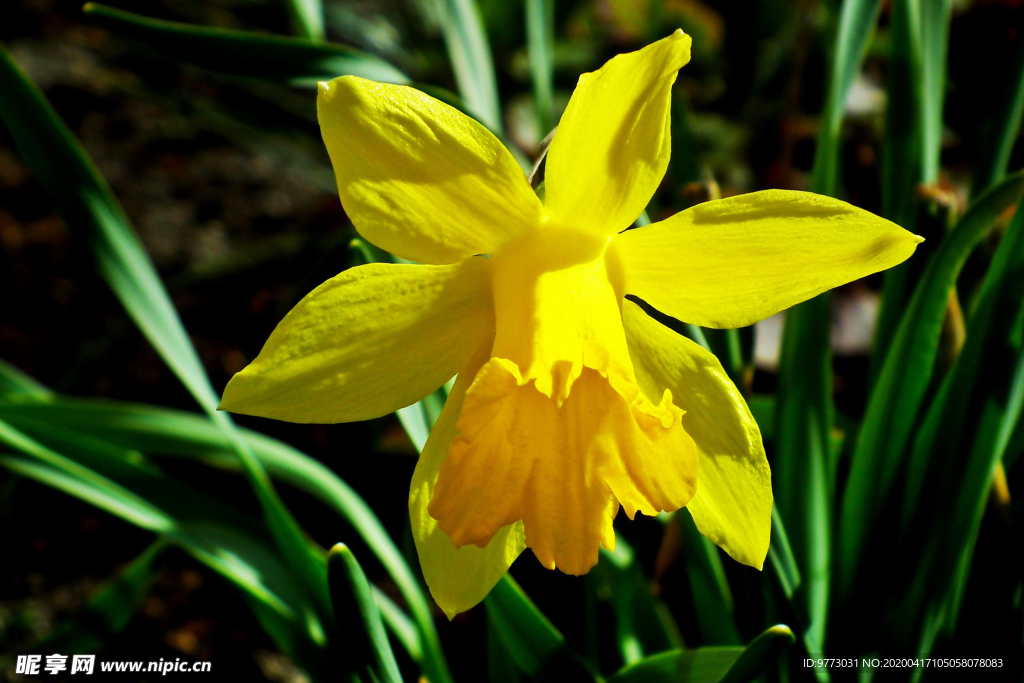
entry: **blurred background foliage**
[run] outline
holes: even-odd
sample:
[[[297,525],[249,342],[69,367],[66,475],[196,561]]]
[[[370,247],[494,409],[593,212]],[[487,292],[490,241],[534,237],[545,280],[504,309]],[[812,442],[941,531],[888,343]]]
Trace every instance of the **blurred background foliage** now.
[[[830,674],[803,668],[804,657],[1002,657],[1004,669],[977,673],[981,680],[1021,680],[1024,630],[1019,454],[1024,450],[1024,212],[1011,217],[1024,188],[1019,130],[1024,100],[1024,6],[1019,0],[746,0],[379,0],[115,0],[87,9],[65,0],[11,0],[0,5],[0,44],[6,49],[0,91],[0,546],[0,677],[9,680],[16,652],[99,652],[108,660],[198,659],[244,680],[532,680],[701,681],[828,680]],[[444,393],[392,417],[361,424],[307,426],[243,418],[205,417],[228,378],[254,357],[272,329],[302,295],[350,264],[388,257],[360,243],[344,215],[315,119],[314,82],[345,73],[414,84],[467,110],[503,137],[529,168],[581,73],[679,28],[693,35],[693,57],[674,90],[672,163],[646,217],[654,221],[709,198],[773,187],[817,190],[878,212],[929,239],[905,267],[842,288],[746,331],[707,331],[666,321],[714,350],[750,401],[769,448],[777,504],[772,549],[763,573],[736,565],[697,533],[686,513],[616,526],[623,543],[582,580],[543,570],[527,555],[483,605],[447,624],[422,588],[408,530],[406,496],[416,454]],[[944,671],[874,671],[880,680],[941,678]],[[854,680],[856,671],[832,671],[835,680]]]

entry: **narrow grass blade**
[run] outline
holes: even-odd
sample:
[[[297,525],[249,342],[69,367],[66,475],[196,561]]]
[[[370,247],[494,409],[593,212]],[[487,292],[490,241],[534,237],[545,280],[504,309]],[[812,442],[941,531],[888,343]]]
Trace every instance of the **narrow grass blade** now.
[[[401,677],[385,631],[378,606],[362,568],[348,547],[340,542],[332,548],[328,556],[328,577],[335,620],[341,633],[338,649],[338,659],[345,666],[358,673],[366,672],[370,680],[378,678],[385,683],[401,683]]]
[[[284,0],[295,32],[306,39],[312,41],[322,41],[325,35],[324,30],[324,16],[321,0]]]
[[[682,535],[682,554],[702,644],[716,646],[738,645],[742,642],[733,614],[735,606],[718,549],[712,542],[699,533],[688,511],[684,508],[674,516]]]
[[[488,680],[492,683],[521,683],[522,678],[509,652],[496,627],[489,623],[487,627],[487,660]]]
[[[201,415],[151,406],[104,401],[60,398],[51,404],[0,403],[0,417],[20,426],[27,420],[53,425],[60,425],[96,436],[126,448],[136,449],[152,455],[193,458],[215,467],[239,469],[240,464],[224,434]],[[359,534],[388,572],[405,601],[420,632],[424,656],[421,664],[429,680],[444,683],[451,680],[428,602],[414,574],[374,513],[358,494],[324,465],[280,441],[243,429],[241,434],[270,476],[306,492],[322,502],[341,517]]]
[[[423,644],[418,625],[386,594],[375,586],[372,587],[374,598],[380,611],[382,621],[387,629],[402,646],[414,662],[422,662],[424,657]]]
[[[746,647],[706,647],[660,653],[624,668],[608,679],[608,683],[751,683],[764,674],[777,660],[781,653],[796,640],[788,626],[778,625],[767,630]]]
[[[439,0],[438,5],[441,15],[440,27],[443,33],[461,97],[478,119],[499,136],[503,138],[502,116],[490,47],[477,0]]]
[[[172,61],[187,64],[218,74],[259,79],[288,85],[315,88],[318,81],[330,80],[341,75],[352,75],[383,82],[406,84],[410,81],[401,71],[379,58],[352,48],[326,43],[312,43],[306,40],[225,29],[205,27],[154,19],[95,3],[88,3],[82,9],[94,23],[117,34],[134,40],[146,48]]]
[[[951,234],[945,238],[926,269],[905,312],[870,398],[854,450],[840,514],[837,558],[840,599],[851,599],[858,560],[863,555],[871,531],[878,522],[879,511],[889,495],[896,474],[905,463],[910,439],[918,424],[916,418],[929,385],[938,351],[940,333],[949,295],[970,252],[987,234],[1002,212],[1020,200],[1024,193],[1024,171],[1009,177],[976,201],[963,216]]]
[[[794,633],[785,625],[777,625],[768,629],[746,647],[738,659],[724,676],[720,679],[718,683],[750,683],[756,680],[773,666],[783,652],[795,642]]]
[[[539,680],[572,683],[580,681],[593,682],[599,679],[567,645],[562,635],[538,609],[510,576],[502,578],[484,601],[490,626],[496,629],[515,663],[523,672]]]
[[[775,456],[773,472],[776,507],[788,523],[789,541],[803,576],[804,594],[810,621],[808,625],[810,641],[820,647],[823,643],[827,623],[831,574],[832,517],[834,490],[830,436],[832,423],[831,356],[829,349],[829,298],[820,296],[788,311],[786,318],[779,369],[775,427]]]
[[[0,397],[6,397],[19,396],[36,400],[45,400],[54,395],[49,389],[0,358]]]
[[[753,416],[759,427],[763,441],[767,443],[775,440],[775,429],[776,399],[774,395],[755,394],[747,398],[747,402]]]
[[[91,597],[85,606],[77,611],[68,619],[57,625],[52,634],[36,646],[39,651],[69,653],[91,653],[103,648],[105,639],[121,633],[140,608],[159,572],[159,559],[168,546],[162,541],[157,541],[98,589]]]
[[[615,635],[620,655],[625,665],[637,661],[646,654],[682,647],[683,643],[678,627],[665,604],[653,594],[650,580],[644,573],[632,548],[621,538],[617,538],[615,552],[601,551],[598,566],[592,569],[592,586],[602,594],[608,596],[616,619]]]
[[[252,519],[193,489],[117,457],[103,458],[87,452],[75,452],[77,445],[69,440],[61,454],[5,423],[0,421],[0,439],[19,455],[0,455],[0,464],[11,470],[81,499],[139,527],[164,536],[283,616],[293,618],[305,610],[304,591],[279,561],[276,549]]]
[[[774,427],[776,492],[778,516],[773,510],[773,537],[768,556],[787,598],[792,599],[802,580],[807,604],[792,604],[792,610],[808,613],[810,622],[802,635],[810,651],[820,651],[824,637],[829,602],[833,483],[830,462],[829,437],[832,423],[831,364],[828,335],[830,317],[827,297],[818,297],[788,310],[779,369],[781,382],[776,399]],[[847,0],[842,3],[830,65],[827,92],[812,173],[812,190],[832,196],[837,195],[840,154],[840,136],[846,100],[866,51],[881,4],[880,0]],[[775,529],[777,516],[784,517],[797,526],[788,531]],[[805,569],[801,578],[798,564]]]
[[[983,284],[964,347],[930,409],[913,451],[904,519],[911,520],[904,542],[913,547],[926,538],[921,564],[901,605],[901,613],[920,619],[919,613],[942,613],[951,623],[956,617],[964,581],[996,469],[1004,457],[1011,436],[1020,421],[1024,395],[1024,237],[1024,211],[1018,210],[1000,245]],[[921,532],[938,524],[944,533],[927,535]],[[922,490],[929,491],[928,500],[923,499]]]
[[[743,647],[703,647],[694,649],[678,650],[660,653],[644,659],[622,669],[607,679],[609,683],[716,683],[721,680],[744,652]]]
[[[994,113],[986,135],[978,147],[981,151],[982,158],[976,169],[972,185],[972,194],[979,196],[1004,177],[1008,169],[1011,153],[1020,131],[1021,123],[1024,118],[1024,41],[1017,40],[1015,59],[1006,70],[1008,81],[1004,84],[999,98],[992,110]]]
[[[534,101],[539,132],[541,137],[545,136],[554,126],[553,95],[554,8],[554,0],[526,0],[527,47],[534,92]]]
[[[263,511],[265,520],[287,561],[300,573],[317,609],[325,609],[327,594],[325,567],[273,489],[268,477],[239,435],[229,415],[217,411],[218,398],[183,327],[177,313],[152,264],[120,206],[87,154],[38,90],[0,46],[0,89],[6,94],[0,101],[0,117],[11,131],[19,151],[38,180],[47,189],[59,213],[71,229],[88,233],[99,271],[142,332],[212,420],[225,433],[239,457]]]
[[[928,184],[936,183],[939,178],[947,59],[952,0],[930,0],[920,3],[921,57],[921,113],[922,160],[921,182]]]
[[[793,553],[781,515],[780,515],[777,507],[772,510],[772,527],[768,558],[771,567],[779,582],[780,587],[784,595],[788,600],[792,600],[796,592],[802,584],[802,577],[795,557]]]
[[[840,136],[846,101],[867,49],[882,4],[881,0],[843,0],[841,7],[830,66],[827,95],[820,126],[812,174],[812,186],[816,192],[836,197],[838,186],[838,172],[840,165]]]
[[[923,135],[922,122],[925,118],[924,109],[921,33],[921,0],[893,0],[890,26],[891,46],[889,57],[886,118],[882,152],[882,215],[909,231],[914,232],[917,214],[916,186],[922,181]],[[879,362],[885,358],[908,297],[910,271],[914,264],[907,262],[885,271],[882,301],[874,341],[874,358]],[[871,375],[873,379],[880,364],[874,363]]]

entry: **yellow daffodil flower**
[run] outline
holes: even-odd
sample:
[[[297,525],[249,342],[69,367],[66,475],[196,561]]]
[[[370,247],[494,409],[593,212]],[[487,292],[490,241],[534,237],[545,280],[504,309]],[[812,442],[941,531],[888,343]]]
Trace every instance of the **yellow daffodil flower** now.
[[[509,152],[479,123],[420,91],[346,76],[319,85],[319,118],[344,207],[359,233],[375,245],[418,264],[370,264],[346,270],[305,297],[280,323],[255,361],[229,382],[222,408],[295,422],[336,423],[380,417],[410,404],[459,376],[414,472],[409,501],[413,532],[424,575],[437,602],[450,617],[478,603],[527,546],[547,568],[584,574],[615,541],[612,522],[621,505],[629,517],[688,507],[699,530],[740,562],[760,569],[768,550],[772,504],[770,473],[757,424],[715,356],[651,318],[627,294],[677,319],[713,328],[746,326],[824,291],[908,259],[920,239],[884,219],[831,198],[795,191],[766,191],[704,203],[649,226],[627,231],[655,193],[668,165],[671,87],[690,54],[690,38],[679,31],[637,52],[621,55],[580,78],[548,151],[543,203]]]

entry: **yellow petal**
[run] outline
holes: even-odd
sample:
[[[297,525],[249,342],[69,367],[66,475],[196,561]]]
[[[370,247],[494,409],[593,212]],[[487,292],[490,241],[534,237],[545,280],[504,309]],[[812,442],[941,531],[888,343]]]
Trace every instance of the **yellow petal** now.
[[[373,244],[404,258],[424,263],[453,263],[472,255],[490,253],[523,228],[540,222],[544,210],[520,167],[500,142],[484,127],[453,108],[413,88],[345,76],[319,85],[318,112],[322,135],[331,158],[343,207],[359,232]]]
[[[582,75],[559,124],[547,156],[545,175],[545,205],[550,216],[557,222],[608,235],[624,230],[642,213],[663,178],[670,157],[670,115],[671,89],[679,69],[689,61],[691,38],[678,29],[674,34],[635,52],[616,56],[597,71]]]
[[[428,505],[433,495],[439,470],[448,452],[450,443],[456,435],[456,421],[461,411],[466,391],[487,355],[489,344],[460,373],[417,464],[412,480],[409,502],[412,533],[425,580],[436,602],[450,619],[478,604],[501,578],[525,547],[525,537],[522,523],[518,522],[499,529],[485,548],[470,546],[457,548],[428,513]]]
[[[691,500],[696,482],[697,460],[693,442],[679,424],[680,411],[667,398],[661,406],[653,406],[636,393],[632,406],[599,372],[585,367],[561,407],[521,376],[514,362],[493,358],[481,369],[469,390],[457,426],[459,432],[441,469],[429,512],[456,545],[494,543],[493,534],[520,519],[525,525],[526,543],[544,566],[571,574],[584,574],[597,562],[599,547],[614,548],[613,519],[621,502],[631,517],[638,510],[648,514],[677,509]]]
[[[330,423],[354,421],[380,417],[419,400],[451,378],[479,346],[493,339],[493,319],[487,259],[474,258],[453,266],[373,264],[351,268],[321,285],[298,303],[273,332],[256,360],[232,378],[225,390],[221,409],[301,423]]]
[[[549,224],[511,243],[491,257],[496,321],[496,335],[493,356],[510,360],[520,369],[524,380],[535,380],[537,390],[561,403],[569,393],[570,388],[585,366],[630,382],[632,377],[619,308],[621,277],[617,262],[606,259],[607,239],[585,232],[561,228]]]
[[[639,306],[627,300],[623,312],[627,338],[639,386],[650,398],[667,389],[672,391],[673,401],[685,411],[681,422],[696,444],[699,462],[696,493],[686,506],[700,531],[739,562],[760,569],[768,550],[773,502],[770,472],[759,430],[746,403],[713,354],[650,318]]]
[[[643,299],[661,312],[684,321],[715,329],[746,326],[837,286],[896,265],[908,258],[922,240],[891,222],[839,200],[806,192],[770,190],[702,203],[658,223],[617,235],[614,242],[625,268],[626,291]]]

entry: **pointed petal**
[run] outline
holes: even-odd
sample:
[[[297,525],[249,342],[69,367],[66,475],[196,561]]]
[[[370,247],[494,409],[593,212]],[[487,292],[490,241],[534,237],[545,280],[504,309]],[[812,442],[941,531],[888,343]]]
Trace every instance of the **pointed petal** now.
[[[453,266],[371,264],[352,268],[324,283],[297,304],[277,327],[254,362],[233,377],[224,392],[221,409],[301,423],[332,423],[378,418],[417,401],[449,380],[477,348],[493,339],[493,319],[487,259],[474,258]]]
[[[360,234],[379,247],[404,258],[424,263],[453,263],[472,255],[490,253],[523,228],[539,223],[544,210],[520,167],[500,142],[480,124],[451,107],[415,89],[347,76],[319,85],[318,110],[321,131],[334,167],[342,205]]]
[[[501,528],[484,548],[470,545],[457,548],[428,513],[428,506],[433,496],[439,471],[448,453],[450,443],[456,436],[456,422],[461,412],[466,391],[489,352],[488,344],[460,373],[416,466],[411,485],[409,505],[413,536],[425,580],[436,602],[450,619],[478,604],[501,578],[525,547],[525,536],[522,522],[517,522]]]
[[[670,115],[671,89],[679,69],[689,61],[691,38],[678,29],[674,34],[635,52],[616,56],[597,71],[582,76],[561,119],[547,156],[545,175],[545,205],[550,216],[559,223],[610,235],[625,229],[642,213],[663,178],[670,156]]]
[[[688,339],[673,332],[650,317],[636,304],[626,300],[623,312],[627,338],[638,382],[648,398],[668,389],[672,391],[673,401],[684,410],[683,425],[695,442],[699,455],[697,490],[687,506],[700,532],[713,541],[739,562],[761,569],[768,549],[773,501],[770,472],[759,430],[746,403],[714,355]]]
[[[626,272],[626,289],[662,312],[683,321],[714,328],[731,328],[749,325],[834,287],[897,265],[909,257],[922,239],[891,222],[839,200],[806,192],[771,190],[702,203],[661,222],[617,235],[613,240]]]

